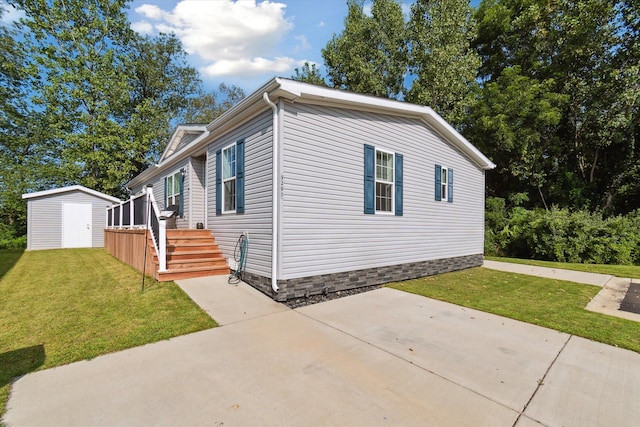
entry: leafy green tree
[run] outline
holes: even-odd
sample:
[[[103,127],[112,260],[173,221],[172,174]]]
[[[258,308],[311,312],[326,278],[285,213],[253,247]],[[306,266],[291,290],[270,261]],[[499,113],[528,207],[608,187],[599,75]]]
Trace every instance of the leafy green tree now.
[[[556,167],[558,140],[556,133],[562,117],[562,110],[567,101],[567,97],[553,92],[553,81],[539,82],[522,74],[519,66],[505,69],[495,81],[487,82],[479,92],[480,101],[475,105],[467,119],[468,137],[475,141],[482,152],[492,153],[492,159],[497,165],[497,169],[488,175],[487,180],[490,194],[510,194],[524,193],[539,196],[536,200],[547,208],[548,185]]]
[[[300,68],[295,68],[294,70],[295,74],[291,78],[298,81],[314,84],[316,85],[327,86],[326,82],[322,76],[320,71],[316,64],[310,64],[309,62],[305,62],[305,64]]]
[[[29,30],[24,33],[32,60],[32,76],[36,83],[32,88],[35,94],[33,101],[43,112],[46,127],[51,130],[51,140],[58,150],[55,156],[61,178],[68,183],[78,183],[109,194],[122,195],[125,182],[146,167],[168,135],[170,124],[184,113],[188,99],[200,87],[197,72],[186,65],[185,54],[175,35],[162,35],[152,38],[144,38],[131,31],[125,10],[128,2],[124,0],[109,1],[103,0],[15,0],[16,6],[25,12],[24,26]]]
[[[403,93],[408,51],[405,24],[400,4],[394,0],[373,0],[372,16],[367,16],[364,11],[364,0],[348,0],[348,14],[345,20],[345,27],[341,35],[334,35],[322,51],[329,81],[332,86],[381,97],[398,98]]]
[[[638,75],[633,65],[638,63],[637,49],[626,40],[633,39],[634,25],[637,21],[636,0],[621,2],[613,0],[591,0],[550,2],[546,0],[484,0],[477,11],[478,33],[475,46],[483,60],[479,76],[484,87],[479,98],[475,117],[495,108],[495,87],[502,88],[501,96],[514,101],[524,97],[500,81],[513,80],[515,71],[529,84],[521,90],[533,90],[529,96],[535,104],[543,107],[545,100],[555,100],[540,120],[522,122],[514,117],[513,110],[490,120],[502,122],[503,133],[538,135],[552,134],[555,138],[552,145],[548,145],[545,138],[534,144],[520,144],[521,155],[510,159],[512,163],[499,181],[508,182],[508,176],[531,165],[545,178],[548,203],[583,208],[628,211],[640,206],[637,196],[638,158],[635,140],[637,133]],[[503,145],[482,141],[490,157],[501,159],[513,154]],[[496,196],[507,197],[512,186],[496,187]],[[556,108],[562,113],[556,124]],[[537,148],[524,151],[525,147]]]
[[[41,122],[42,114],[36,111],[30,111],[26,101],[29,83],[26,55],[20,42],[17,29],[11,25],[0,25],[0,51],[2,59],[0,66],[0,241],[10,240],[26,233],[26,205],[20,195],[33,190],[42,189],[52,177],[54,170],[47,166],[49,145],[40,141],[45,140],[46,129]],[[5,11],[0,3],[0,19]]]
[[[408,36],[411,47],[409,55],[409,72],[414,78],[405,100],[414,103],[429,106],[453,124],[459,124],[468,110],[470,100],[469,96],[481,63],[479,55],[469,45],[475,36],[475,25],[468,0],[419,0],[411,6],[411,15],[408,25]]]
[[[190,99],[186,110],[184,122],[191,123],[208,124],[246,97],[245,93],[240,87],[233,85],[229,86],[221,82],[217,90],[206,93],[201,91],[199,95]]]

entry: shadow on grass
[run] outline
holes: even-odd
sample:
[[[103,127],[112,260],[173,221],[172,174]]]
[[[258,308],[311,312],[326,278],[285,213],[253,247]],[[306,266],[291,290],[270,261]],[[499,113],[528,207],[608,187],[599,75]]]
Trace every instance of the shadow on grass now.
[[[45,347],[41,344],[10,351],[4,353],[0,353],[0,387],[7,385],[16,377],[24,375],[35,370],[44,364],[45,358]]]
[[[4,249],[0,251],[0,279],[16,264],[25,251],[24,249]]]

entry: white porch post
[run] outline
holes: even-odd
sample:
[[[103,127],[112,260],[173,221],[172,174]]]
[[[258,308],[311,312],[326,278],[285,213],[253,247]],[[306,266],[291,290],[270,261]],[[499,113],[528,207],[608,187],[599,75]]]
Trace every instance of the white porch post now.
[[[163,272],[167,271],[166,266],[166,217],[160,215],[159,222],[159,240],[158,244],[159,254],[158,253],[159,267],[158,272]]]
[[[135,216],[134,207],[134,200],[133,196],[130,196],[130,203],[129,207],[130,209],[130,213],[129,217],[130,219],[129,228],[134,228],[135,223],[134,214]]]
[[[124,205],[121,203],[120,202],[119,217],[119,227],[122,228],[123,226],[123,209]]]

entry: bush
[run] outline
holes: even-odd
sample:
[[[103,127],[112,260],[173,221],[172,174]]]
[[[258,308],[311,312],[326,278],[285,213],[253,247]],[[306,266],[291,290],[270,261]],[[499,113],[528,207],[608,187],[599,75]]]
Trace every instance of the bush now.
[[[504,199],[488,198],[486,211],[485,254],[492,255],[566,262],[635,265],[640,265],[640,209],[625,216],[605,218],[599,213],[594,213],[584,210],[572,211],[555,207],[549,210],[528,210],[517,206],[507,210]]]
[[[0,249],[21,249],[26,248],[27,244],[27,238],[25,235],[20,237],[8,238],[0,240]]]

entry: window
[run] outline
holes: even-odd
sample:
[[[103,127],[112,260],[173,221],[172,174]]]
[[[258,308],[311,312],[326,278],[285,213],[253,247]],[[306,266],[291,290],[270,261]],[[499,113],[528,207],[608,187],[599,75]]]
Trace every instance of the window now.
[[[176,172],[175,174],[171,175],[166,178],[166,184],[165,188],[166,192],[166,208],[173,206],[180,206],[180,201],[181,193],[180,191],[182,175],[181,172]]]
[[[449,203],[453,203],[453,169],[449,167],[445,167],[440,165],[435,165],[435,201],[445,201]]]
[[[368,144],[364,144],[364,214],[374,214],[378,213],[391,214],[398,216],[403,216],[403,158],[402,154],[382,150]]]
[[[223,149],[218,149],[216,152],[215,192],[216,196],[216,215],[221,215],[224,213],[229,213],[244,214],[245,210],[245,140],[241,139]]]
[[[236,208],[236,143],[222,150],[222,167],[223,173],[222,177],[223,191],[223,212],[235,212]]]
[[[442,166],[441,171],[441,184],[440,188],[441,194],[441,200],[447,200],[447,168]]]
[[[376,149],[376,167],[375,190],[375,210],[378,212],[392,212],[393,209],[394,168],[394,154]]]

